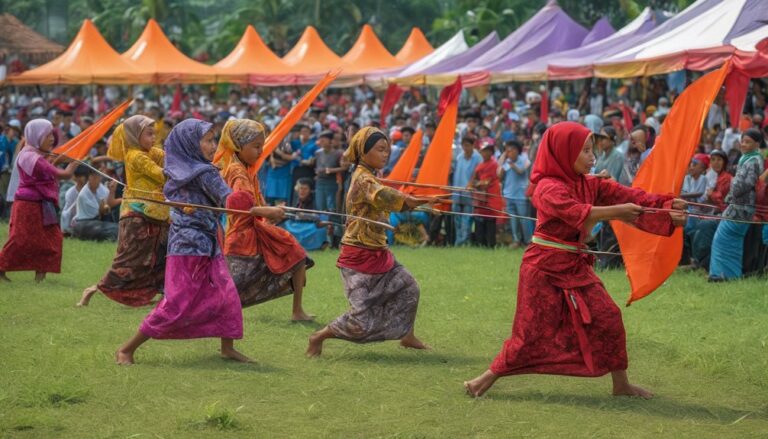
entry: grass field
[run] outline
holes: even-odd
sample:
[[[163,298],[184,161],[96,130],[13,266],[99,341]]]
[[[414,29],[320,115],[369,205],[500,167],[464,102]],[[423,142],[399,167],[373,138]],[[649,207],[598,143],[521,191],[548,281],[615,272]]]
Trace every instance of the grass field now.
[[[510,332],[521,251],[466,249],[395,249],[396,256],[417,277],[422,289],[416,333],[434,347],[429,353],[401,350],[394,342],[364,345],[329,340],[320,360],[304,359],[307,335],[318,326],[289,323],[290,297],[245,310],[245,338],[236,346],[259,361],[256,365],[235,364],[217,358],[217,340],[151,341],[137,352],[137,365],[123,368],[113,365],[113,352],[137,327],[149,309],[128,309],[97,295],[86,310],[73,307],[83,288],[97,281],[111,262],[115,245],[65,241],[63,273],[36,286],[32,273],[10,273],[13,284],[0,284],[0,437],[47,438],[129,437],[134,438],[201,437],[378,437],[411,438],[497,437],[670,437],[723,438],[768,437],[768,283],[762,278],[724,284],[708,284],[701,274],[677,273],[652,296],[624,310],[630,358],[630,377],[658,393],[651,401],[610,397],[610,378],[586,379],[549,376],[525,376],[503,379],[481,400],[465,397],[461,383],[484,370]],[[310,271],[305,306],[324,324],[345,310],[346,305],[333,251],[313,254],[318,265]],[[628,285],[622,271],[601,274],[617,302],[625,303]],[[0,241],[5,242],[7,227],[0,227]]]

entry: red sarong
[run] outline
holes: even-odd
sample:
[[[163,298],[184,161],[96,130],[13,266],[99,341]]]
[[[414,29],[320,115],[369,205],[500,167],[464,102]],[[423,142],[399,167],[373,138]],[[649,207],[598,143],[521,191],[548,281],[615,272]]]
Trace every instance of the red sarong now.
[[[395,261],[394,257],[388,248],[376,249],[371,249],[347,245],[341,245],[341,251],[336,266],[339,268],[346,268],[367,274],[382,274],[391,270],[394,266]]]
[[[47,273],[60,273],[61,267],[63,235],[58,224],[44,226],[42,203],[38,201],[17,200],[13,203],[10,224],[9,237],[0,254],[0,271],[4,272],[19,271],[33,271]]]

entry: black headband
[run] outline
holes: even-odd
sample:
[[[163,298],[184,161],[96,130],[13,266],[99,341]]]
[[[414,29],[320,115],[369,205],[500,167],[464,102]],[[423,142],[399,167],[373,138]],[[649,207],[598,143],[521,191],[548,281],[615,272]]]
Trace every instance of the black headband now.
[[[744,135],[749,137],[753,139],[759,146],[759,148],[764,148],[765,146],[765,142],[764,137],[760,131],[760,130],[753,128],[751,128],[746,130],[743,134]]]
[[[378,141],[384,139],[385,141],[387,137],[382,133],[377,131],[372,133],[366,141],[364,147],[363,153],[366,154],[373,148]]]

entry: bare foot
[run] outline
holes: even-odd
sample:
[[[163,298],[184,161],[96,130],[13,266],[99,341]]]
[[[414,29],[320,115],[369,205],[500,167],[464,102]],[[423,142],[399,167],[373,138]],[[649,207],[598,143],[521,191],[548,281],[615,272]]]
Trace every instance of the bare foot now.
[[[133,356],[133,352],[128,352],[119,350],[115,352],[115,358],[116,364],[124,366],[131,365],[135,364]]]
[[[78,307],[87,307],[91,298],[98,290],[97,286],[92,286],[85,289],[82,294],[80,301],[75,305]]]
[[[0,281],[7,282],[11,282],[11,281],[7,276],[5,273],[0,273]]]
[[[412,334],[408,334],[400,340],[400,345],[405,348],[424,350],[432,349],[430,347],[419,340],[416,336]]]
[[[498,375],[493,374],[490,370],[486,370],[483,374],[470,381],[466,381],[463,383],[467,394],[474,398],[479,398],[491,388],[499,377]]]
[[[323,343],[324,339],[320,334],[314,333],[309,338],[309,342],[308,347],[305,353],[306,357],[312,358],[319,357],[322,352]]]
[[[613,396],[622,396],[639,397],[643,399],[650,399],[654,397],[654,394],[650,391],[636,385],[628,384],[629,385],[618,387],[614,386],[613,391]]]
[[[42,272],[36,272],[35,278],[35,282],[40,283],[45,280],[46,276],[46,273]]]
[[[302,311],[293,313],[291,319],[294,322],[305,322],[314,321],[315,317],[315,315],[308,314],[306,313],[302,310]]]
[[[221,349],[220,354],[222,358],[244,363],[256,363],[253,359],[249,358],[233,348],[229,348],[227,349]]]

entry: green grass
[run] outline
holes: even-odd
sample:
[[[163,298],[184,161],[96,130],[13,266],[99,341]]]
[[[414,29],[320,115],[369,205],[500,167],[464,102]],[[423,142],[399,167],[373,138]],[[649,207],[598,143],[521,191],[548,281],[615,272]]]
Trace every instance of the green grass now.
[[[133,437],[381,437],[404,438],[489,437],[768,437],[768,285],[763,278],[723,284],[708,284],[700,273],[677,273],[654,295],[624,310],[632,379],[654,390],[658,396],[650,401],[609,397],[610,378],[586,379],[550,376],[525,376],[503,379],[480,401],[464,396],[461,382],[483,372],[510,332],[521,251],[466,249],[394,249],[398,258],[416,277],[422,289],[416,332],[435,349],[429,352],[405,351],[393,342],[365,345],[329,340],[321,360],[307,360],[303,355],[308,334],[318,326],[289,324],[290,297],[245,310],[245,338],[236,346],[260,362],[253,366],[219,360],[216,340],[150,341],[138,351],[136,367],[118,367],[113,364],[114,349],[134,332],[149,309],[129,309],[97,295],[86,310],[73,307],[83,288],[97,281],[109,265],[115,245],[65,241],[63,274],[50,276],[41,286],[32,282],[33,273],[10,273],[13,284],[0,284],[0,437]],[[333,252],[312,254],[318,265],[310,271],[305,304],[324,324],[347,308]],[[601,274],[618,303],[625,303],[628,285],[622,271]],[[5,242],[7,228],[0,226],[0,241]]]

